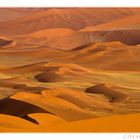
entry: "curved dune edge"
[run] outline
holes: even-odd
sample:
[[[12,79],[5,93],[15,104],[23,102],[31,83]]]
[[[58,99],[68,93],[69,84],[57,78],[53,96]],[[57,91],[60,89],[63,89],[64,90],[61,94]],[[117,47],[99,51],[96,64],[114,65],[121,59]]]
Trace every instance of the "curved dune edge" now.
[[[31,113],[33,114],[29,114],[28,116],[33,119],[37,121],[39,124],[40,125],[48,128],[48,127],[60,125],[64,123],[66,123],[66,121],[59,117],[51,114],[45,113]]]
[[[124,93],[114,90],[112,86],[110,85],[104,84],[101,84],[97,85],[90,87],[86,89],[86,92],[91,93],[99,94],[103,94],[108,97],[109,97],[111,102],[123,102],[127,101],[130,97],[130,96]]]
[[[36,126],[38,126],[24,119],[14,116],[10,115],[0,114],[0,131],[3,131],[1,129],[2,127],[6,129],[6,128],[9,129],[30,129],[28,128],[32,129],[32,128],[36,129]]]

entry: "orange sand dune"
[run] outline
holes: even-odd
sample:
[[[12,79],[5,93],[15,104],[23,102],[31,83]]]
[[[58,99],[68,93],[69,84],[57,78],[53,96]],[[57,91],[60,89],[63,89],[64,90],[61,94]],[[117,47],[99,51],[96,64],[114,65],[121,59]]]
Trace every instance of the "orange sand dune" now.
[[[17,100],[23,101],[29,103],[30,103],[46,110],[60,117],[65,120],[70,121],[78,120],[83,119],[97,117],[97,115],[93,112],[87,111],[81,108],[76,105],[62,99],[60,99],[56,97],[50,96],[51,97],[46,97],[44,96],[31,93],[21,92],[16,94],[9,98],[11,98]]]
[[[48,39],[49,40],[54,38],[61,37],[74,34],[76,32],[74,30],[67,28],[52,28],[54,29],[50,29],[38,31],[37,32],[25,35],[24,36],[28,38],[31,38],[29,37],[36,39],[43,39],[41,38],[45,39]]]
[[[63,37],[72,35],[76,33],[74,30],[67,28],[52,28],[54,29],[50,29],[42,30],[28,34],[24,35],[21,35],[16,37],[17,43],[16,47],[17,46],[21,45],[23,46],[22,48],[28,44],[31,44],[37,47],[42,46],[46,46],[46,48],[49,47],[49,43],[56,39]]]
[[[35,80],[36,79],[40,82],[57,82],[64,81],[73,80],[70,78],[74,77],[72,78],[80,78],[80,75],[83,74],[85,74],[91,72],[87,69],[78,65],[69,63],[70,64],[62,63],[48,63],[44,66],[46,67],[45,71],[35,76]]]
[[[55,89],[47,90],[40,92],[46,97],[53,96],[58,98],[63,99],[77,105],[78,106],[82,108],[89,108],[87,109],[95,111],[93,110],[97,109],[112,109],[112,108],[111,104],[110,104],[106,102],[101,99],[100,100],[96,98],[96,99],[93,98],[89,96],[83,92],[80,92],[73,90],[61,88],[57,88]]]
[[[115,41],[121,42],[128,45],[136,45],[140,43],[140,37],[139,39],[140,30],[114,30],[112,31],[102,31],[80,32],[75,32],[74,34],[68,35],[63,36],[58,38],[53,38],[49,40],[45,40],[45,42],[44,42],[40,40],[39,42],[41,42],[40,44],[41,44],[47,48],[47,47],[56,49],[61,50],[69,50],[78,48],[83,47],[87,47],[85,46],[90,45],[94,43],[105,42],[111,42]],[[38,42],[36,43],[37,45],[38,43]]]
[[[1,67],[0,70],[1,73],[12,73],[10,74],[14,73],[12,74],[16,73],[18,74],[19,73],[25,73],[29,72],[27,73],[32,72],[41,71],[46,69],[45,66],[46,62],[40,62],[42,63],[37,63],[23,66],[15,67]]]
[[[95,39],[94,35],[84,32],[76,32],[75,34],[66,36],[60,38],[56,38],[49,41],[48,40],[47,46],[51,47],[49,48],[54,48],[60,50],[69,50],[74,49],[78,47],[85,46],[95,42],[96,41],[96,37]]]
[[[99,25],[96,26],[86,27],[80,31],[96,31],[111,30],[129,30],[134,29],[132,30],[136,29],[134,30],[140,29],[140,14],[136,15],[135,15],[120,19],[114,21]]]
[[[104,8],[99,10],[98,8],[92,9],[93,8],[89,9],[83,8],[74,9],[68,8],[70,9],[65,9],[61,8],[63,9],[49,9],[44,11],[40,11],[37,13],[24,17],[19,18],[19,19],[6,22],[0,24],[0,32],[8,35],[13,34],[20,34],[29,33],[45,29],[52,28],[61,28],[61,27],[65,28],[80,29],[87,26],[95,25],[103,23],[117,19],[128,16],[138,14],[140,13],[139,9],[127,8],[126,9],[118,8],[114,10],[113,8]]]
[[[128,46],[118,42],[107,42],[105,43],[98,43],[91,45],[79,48],[78,49],[77,51],[76,49],[74,50],[78,53],[73,58],[73,60],[84,64],[87,63],[91,66],[98,69],[113,70],[118,70],[135,71],[139,71],[140,69],[139,64],[140,64],[139,60],[140,56],[138,52],[139,52],[139,46]],[[77,52],[81,51],[81,53],[79,53]],[[111,61],[114,60],[116,61]],[[90,65],[91,64],[93,65]]]
[[[24,74],[28,76],[31,75],[33,75],[29,77],[35,78],[37,81],[42,82],[51,82],[67,81],[71,79],[73,77],[79,77],[80,79],[80,74],[83,74],[90,73],[90,70],[81,66],[74,64],[68,63],[52,63],[40,62],[42,63],[37,63],[29,65],[22,66],[16,67],[1,67],[0,69],[0,73],[6,74],[10,76],[18,76],[22,78],[21,74]],[[28,80],[24,79],[28,82],[29,84]],[[6,81],[8,85],[8,83],[10,82]],[[24,81],[23,83],[20,84],[24,84]]]

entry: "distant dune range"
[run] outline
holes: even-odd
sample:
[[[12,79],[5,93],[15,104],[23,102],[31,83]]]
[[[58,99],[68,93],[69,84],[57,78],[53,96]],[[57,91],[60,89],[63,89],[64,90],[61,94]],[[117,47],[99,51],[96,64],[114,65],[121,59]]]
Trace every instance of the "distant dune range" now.
[[[17,19],[13,19],[13,20],[0,23],[0,32],[8,35],[13,34],[22,34],[29,33],[45,29],[54,28],[59,28],[64,27],[62,28],[80,29],[85,27],[99,24],[107,22],[121,18],[133,15],[138,14],[140,13],[140,10],[139,9],[127,8],[126,9],[122,8],[118,8],[114,10],[113,8],[106,8],[100,9],[96,8],[94,9],[90,8],[88,9],[84,8],[70,9],[72,8],[67,9],[63,9],[59,8],[61,9],[55,9],[41,10],[32,14],[28,16],[27,15],[23,17]]]
[[[33,9],[28,8],[30,9],[24,8],[1,8],[0,11],[0,22],[3,22],[12,20],[23,17],[28,16],[32,14],[35,14],[35,12],[39,11],[36,9],[37,10]]]
[[[5,8],[0,10],[0,132],[140,132],[140,78],[140,33],[140,8],[50,8]]]

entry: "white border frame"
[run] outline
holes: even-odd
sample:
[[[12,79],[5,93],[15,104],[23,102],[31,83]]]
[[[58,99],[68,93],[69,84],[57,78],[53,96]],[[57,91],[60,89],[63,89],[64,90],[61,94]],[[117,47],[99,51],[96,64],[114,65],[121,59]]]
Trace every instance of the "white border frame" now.
[[[0,7],[139,7],[140,5],[140,0],[1,0],[0,3]]]
[[[0,3],[0,8],[5,7],[37,7],[35,8],[44,7],[140,7],[140,0],[1,0]],[[1,133],[0,136],[1,139],[6,140],[23,140],[27,139],[32,140],[30,139],[37,140],[44,140],[42,139],[52,140],[56,139],[57,140],[79,140],[77,139],[84,140],[136,140],[140,139],[140,133],[60,133],[62,134],[55,133],[46,133],[48,134],[40,133],[16,133]]]
[[[4,140],[6,140],[4,139],[10,140],[8,139],[13,140],[11,139],[16,140],[33,140],[31,139],[36,140],[43,140],[43,137],[46,140],[139,140],[140,138],[140,133],[45,133],[47,134],[43,133],[9,133],[7,134],[1,134],[0,137],[1,138]]]

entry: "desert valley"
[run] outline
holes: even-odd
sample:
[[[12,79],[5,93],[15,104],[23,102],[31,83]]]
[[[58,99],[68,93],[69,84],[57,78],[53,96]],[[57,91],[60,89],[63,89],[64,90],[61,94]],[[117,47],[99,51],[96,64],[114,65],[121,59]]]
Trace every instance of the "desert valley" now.
[[[0,132],[140,132],[140,8],[1,8],[0,11]]]

